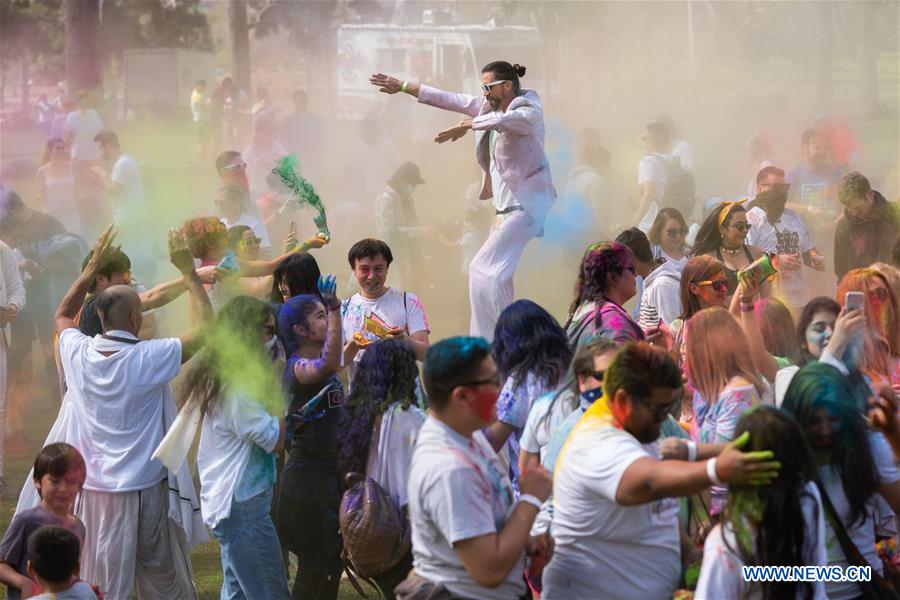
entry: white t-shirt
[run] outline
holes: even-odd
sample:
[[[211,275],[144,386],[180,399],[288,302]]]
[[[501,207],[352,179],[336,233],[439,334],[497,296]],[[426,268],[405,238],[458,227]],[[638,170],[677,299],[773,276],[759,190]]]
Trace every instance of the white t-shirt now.
[[[200,498],[203,520],[208,527],[213,528],[222,520],[229,517],[233,498],[238,502],[245,501],[272,486],[275,479],[275,461],[272,453],[278,441],[280,430],[279,419],[271,415],[256,401],[240,395],[224,393],[212,403],[203,420],[197,458],[197,463],[201,488]],[[253,485],[253,480],[258,480],[260,485]]]
[[[764,251],[779,254],[792,254],[801,256],[815,247],[804,223],[794,211],[785,209],[779,221],[774,225],[769,222],[763,209],[757,206],[747,212],[747,220],[753,226],[746,237],[746,243],[760,248]],[[776,294],[782,298],[787,305],[794,307],[801,307],[807,302],[802,269],[797,270],[782,270],[775,276]]]
[[[850,539],[876,572],[883,573],[883,567],[875,547],[875,530],[876,526],[875,511],[878,499],[877,493],[866,502],[866,518],[849,525],[850,508],[838,473],[829,465],[818,466],[817,472],[826,492]],[[900,473],[894,463],[892,452],[887,442],[881,434],[869,431],[868,436],[869,447],[877,470],[879,483],[884,484],[897,482],[900,478]],[[838,565],[846,569],[849,563],[831,526],[826,519],[826,553],[829,566]],[[858,584],[852,582],[834,583],[830,582],[825,585],[829,600],[844,600],[858,597],[861,593]]]
[[[671,158],[661,154],[655,153],[643,157],[639,163],[638,176],[638,182],[639,186],[646,182],[651,182],[655,183],[654,197],[647,212],[638,227],[646,234],[652,226],[660,207],[668,179],[668,170]]]
[[[86,109],[83,114],[79,111],[70,112],[66,117],[63,129],[64,133],[73,135],[71,146],[71,158],[77,160],[99,160],[101,157],[99,149],[94,141],[94,137],[103,130],[103,121],[94,109]]]
[[[682,309],[680,295],[680,272],[675,264],[665,262],[652,271],[644,282],[643,290],[640,301],[638,324],[643,329],[656,327],[661,319],[666,324],[670,323],[680,316]]]
[[[133,157],[123,152],[114,164],[110,177],[112,181],[123,186],[117,193],[113,195],[112,202],[113,217],[116,223],[131,222],[137,218],[136,214],[143,208],[144,200],[144,193],[140,171],[137,163]]]
[[[169,382],[180,372],[182,350],[179,338],[148,340],[133,344],[121,343],[119,351],[106,357],[93,347],[106,341],[100,336],[89,338],[74,328],[68,328],[59,334],[59,353],[67,383],[66,400],[71,402],[77,433],[73,444],[83,455],[88,469],[84,489],[106,492],[123,492],[145,489],[158,483],[167,475],[161,461],[150,458],[164,436],[163,403],[173,401]],[[109,335],[131,339],[137,339],[127,331],[109,331]]]
[[[411,406],[406,410],[402,410],[399,403],[395,402],[383,413],[379,435],[378,447],[375,453],[371,454],[366,473],[389,493],[398,507],[402,508],[408,504],[407,487],[413,452],[420,429],[425,421],[425,415],[417,406]]]
[[[680,259],[675,259],[668,254],[660,245],[653,245],[651,248],[654,259],[663,259],[668,263],[675,267],[679,272],[682,272],[684,267],[690,258],[690,256],[686,253],[690,250],[688,246],[683,249],[684,253]]]
[[[471,439],[464,437],[433,417],[428,417],[420,430],[411,465],[408,484],[409,508],[415,572],[426,579],[444,584],[455,596],[480,600],[506,600],[520,597],[526,590],[522,575],[524,564],[524,553],[507,575],[505,581],[496,588],[488,589],[477,584],[465,569],[453,548],[455,542],[501,532],[514,508],[513,491],[505,470],[482,432],[475,432]]]
[[[496,132],[492,130],[490,133],[490,138],[489,142],[491,146],[490,172],[492,188],[492,203],[497,211],[502,211],[514,206],[521,205],[500,175],[499,170],[493,157],[493,149],[496,143]]]
[[[254,235],[260,239],[260,249],[270,249],[271,245],[266,228],[259,218],[244,213],[239,218],[232,222],[225,218],[220,219],[223,224],[228,228],[241,225],[247,226],[253,231]]]
[[[633,506],[621,506],[614,499],[624,472],[636,460],[647,457],[658,458],[657,443],[642,445],[628,432],[586,415],[570,435],[558,462],[554,477],[554,511],[553,532],[556,545],[554,555],[543,574],[543,598],[547,600],[581,598],[671,598],[678,585],[681,572],[681,556],[677,498],[668,498]]]
[[[690,171],[694,171],[694,161],[692,148],[687,141],[682,139],[674,143],[671,150],[670,155],[679,159],[680,165],[685,170]]]
[[[760,587],[744,581],[741,571],[744,563],[740,555],[735,551],[739,546],[731,526],[724,530],[722,525],[716,525],[705,540],[699,581],[694,596],[697,600],[735,598],[758,600],[762,598]],[[801,507],[804,523],[804,544],[801,564],[808,566],[823,566],[827,564],[825,546],[825,523],[824,510],[818,490],[814,483],[808,482],[803,489],[808,495],[801,496]],[[814,600],[826,600],[825,585],[822,581],[813,583]],[[802,598],[804,587],[799,587],[797,598]],[[722,537],[727,537],[727,546]]]
[[[341,304],[341,319],[344,345],[351,339],[356,332],[361,332],[369,341],[374,342],[380,338],[364,330],[364,318],[369,316],[382,321],[390,328],[395,327],[405,330],[409,336],[422,331],[430,331],[427,319],[421,302],[415,294],[389,287],[386,292],[376,299],[368,299],[358,292]],[[356,355],[353,363],[358,363],[365,351],[360,350]]]

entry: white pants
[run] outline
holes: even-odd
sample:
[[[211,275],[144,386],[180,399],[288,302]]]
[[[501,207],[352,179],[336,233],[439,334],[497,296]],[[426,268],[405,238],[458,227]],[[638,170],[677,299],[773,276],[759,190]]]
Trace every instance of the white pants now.
[[[4,474],[5,450],[6,424],[6,399],[7,377],[7,345],[5,336],[0,331],[0,479]]]
[[[513,283],[516,268],[526,245],[539,230],[539,225],[523,209],[507,214],[498,216],[487,239],[473,259],[469,267],[469,293],[471,308],[470,334],[474,336],[481,336],[492,342],[495,326],[501,313],[514,299]]]
[[[83,490],[76,503],[76,515],[85,523],[86,535],[81,555],[81,578],[99,587],[107,600],[130,600],[135,592],[138,599],[197,599],[197,594],[193,584],[189,545],[183,531],[168,516],[168,482],[165,478],[159,484],[142,490],[129,492],[102,492]]]

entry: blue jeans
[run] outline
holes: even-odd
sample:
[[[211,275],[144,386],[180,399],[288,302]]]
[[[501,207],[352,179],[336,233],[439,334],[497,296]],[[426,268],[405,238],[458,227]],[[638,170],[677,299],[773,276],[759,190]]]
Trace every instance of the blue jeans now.
[[[230,516],[219,522],[211,531],[221,548],[221,557],[224,579],[220,595],[221,600],[288,599],[290,595],[278,537],[270,515],[273,495],[273,489],[269,489],[243,502],[232,499]]]

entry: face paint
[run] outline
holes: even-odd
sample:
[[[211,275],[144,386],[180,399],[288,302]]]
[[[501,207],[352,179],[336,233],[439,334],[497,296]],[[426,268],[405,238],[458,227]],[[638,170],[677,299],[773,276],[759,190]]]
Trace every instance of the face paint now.
[[[496,418],[496,403],[499,397],[499,392],[495,390],[488,390],[480,391],[475,391],[475,397],[469,401],[469,407],[478,418],[482,421],[489,423],[493,422]]]
[[[820,356],[831,337],[832,333],[831,329],[827,328],[823,330],[817,330],[813,325],[807,328],[805,335],[808,348],[813,355],[817,357]]]

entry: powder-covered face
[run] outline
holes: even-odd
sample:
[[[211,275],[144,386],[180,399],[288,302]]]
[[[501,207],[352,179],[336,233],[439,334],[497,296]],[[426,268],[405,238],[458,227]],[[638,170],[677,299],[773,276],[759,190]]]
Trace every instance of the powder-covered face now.
[[[812,320],[804,331],[807,349],[814,358],[820,358],[825,348],[832,337],[837,317],[833,312],[827,311],[820,311],[813,314]]]

